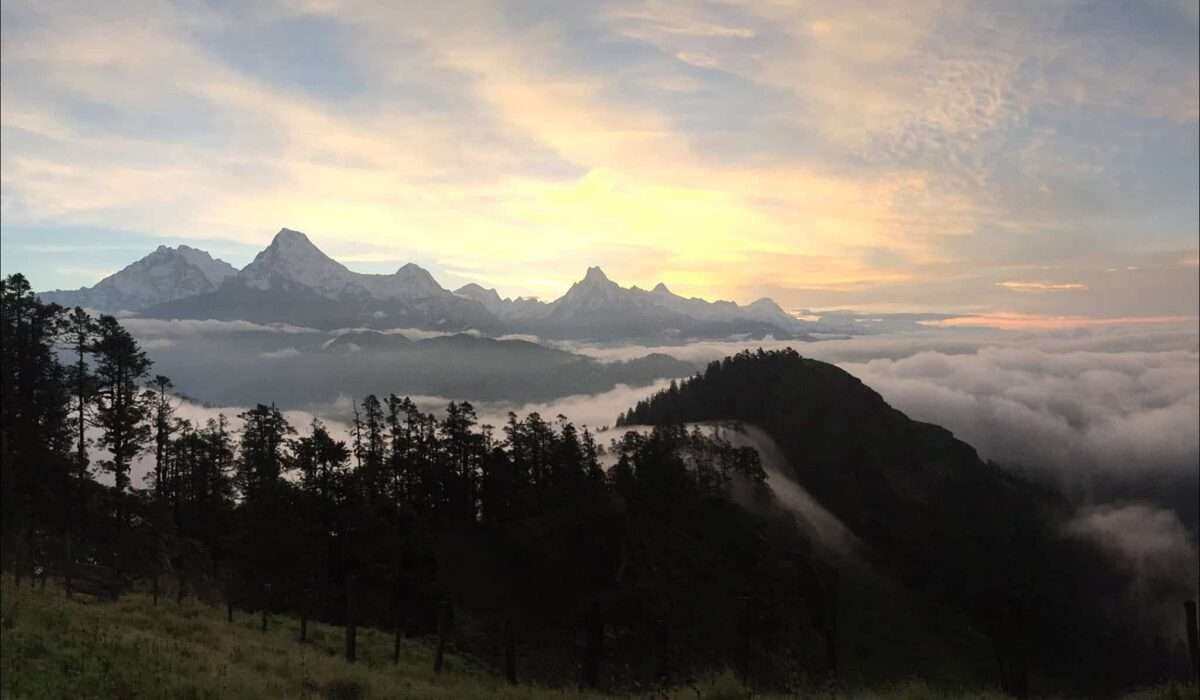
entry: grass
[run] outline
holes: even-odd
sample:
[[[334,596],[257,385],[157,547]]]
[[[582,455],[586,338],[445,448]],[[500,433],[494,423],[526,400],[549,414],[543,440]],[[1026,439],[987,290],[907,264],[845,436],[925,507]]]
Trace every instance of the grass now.
[[[60,588],[50,585],[43,591],[14,587],[10,578],[0,584],[0,603],[5,621],[0,626],[0,693],[5,699],[78,698],[323,698],[342,700],[385,698],[459,698],[590,697],[583,694],[528,687],[512,687],[466,658],[448,653],[442,675],[432,673],[433,646],[427,640],[402,640],[400,664],[392,664],[392,637],[376,629],[358,629],[358,662],[350,665],[342,659],[343,629],[309,621],[309,643],[297,642],[299,622],[289,617],[272,616],[266,634],[260,631],[260,617],[238,611],[232,624],[226,622],[224,610],[187,598],[181,605],[162,599],[156,608],[145,594],[132,593],[113,603],[68,601]]]
[[[297,642],[298,621],[274,615],[266,633],[259,631],[260,618],[240,611],[232,624],[226,622],[224,610],[188,598],[181,605],[162,599],[156,608],[147,594],[133,593],[114,603],[68,601],[60,588],[50,584],[43,590],[16,588],[7,576],[0,584],[0,698],[16,700],[62,698],[167,698],[190,699],[281,698],[347,700],[398,698],[462,699],[503,698],[578,699],[610,697],[594,693],[523,685],[511,686],[469,658],[449,653],[443,674],[432,673],[433,640],[402,640],[400,664],[392,664],[392,636],[376,629],[359,628],[359,662],[351,665],[341,658],[343,639],[341,628],[309,622],[309,643]],[[984,700],[1004,700],[998,693],[959,693],[937,690],[917,680],[873,691],[837,694],[840,699],[917,700],[968,697]],[[713,700],[752,697],[730,673],[716,675],[695,686],[641,696],[654,698]],[[1196,686],[1166,686],[1133,693],[1127,700],[1173,700],[1196,697]],[[811,698],[833,697],[823,692]]]

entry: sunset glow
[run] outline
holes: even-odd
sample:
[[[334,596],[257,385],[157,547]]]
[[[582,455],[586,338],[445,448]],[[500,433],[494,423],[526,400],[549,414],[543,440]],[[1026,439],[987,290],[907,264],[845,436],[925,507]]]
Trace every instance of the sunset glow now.
[[[680,294],[748,301],[768,294],[788,308],[889,306],[1090,317],[1195,315],[1197,307],[1197,17],[1194,2],[1160,3],[1133,16],[1121,6],[1066,5],[1009,12],[992,5],[907,4],[894,10],[833,3],[613,3],[545,8],[468,3],[388,9],[350,2],[283,2],[243,7],[124,3],[49,12],[45,3],[4,2],[2,236],[5,271],[24,269],[46,288],[91,284],[129,260],[126,250],[172,241],[198,243],[240,266],[283,225],[305,231],[351,268],[386,273],[413,259],[450,287],[474,280],[508,295],[558,296],[590,265],[600,265],[624,285],[666,283]],[[48,244],[76,252],[47,259],[36,251]]]

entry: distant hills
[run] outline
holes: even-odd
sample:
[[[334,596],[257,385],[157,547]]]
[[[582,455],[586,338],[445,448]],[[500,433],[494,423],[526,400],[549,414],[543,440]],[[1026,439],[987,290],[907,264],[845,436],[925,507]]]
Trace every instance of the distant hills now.
[[[288,323],[322,329],[349,328],[415,328],[444,331],[476,330],[486,334],[527,333],[549,338],[600,340],[644,339],[675,340],[737,336],[802,339],[822,326],[793,317],[768,298],[746,305],[678,296],[661,283],[652,289],[625,288],[610,280],[599,267],[593,267],[560,298],[549,303],[527,298],[504,298],[495,290],[471,283],[453,291],[443,288],[428,271],[410,262],[391,274],[355,273],[320,250],[304,233],[285,228],[242,270],[189,246],[161,247],[89,288],[41,292],[44,301],[111,312],[127,311],[151,318],[239,320]]]

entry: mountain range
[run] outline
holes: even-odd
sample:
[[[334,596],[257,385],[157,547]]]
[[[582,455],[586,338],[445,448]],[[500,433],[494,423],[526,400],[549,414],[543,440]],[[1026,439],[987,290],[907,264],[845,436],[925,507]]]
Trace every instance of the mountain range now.
[[[822,329],[815,322],[798,320],[766,297],[744,306],[728,301],[708,301],[675,295],[662,283],[649,290],[625,288],[610,280],[599,267],[592,267],[563,296],[549,303],[530,298],[504,298],[495,290],[471,283],[452,291],[442,287],[427,270],[409,262],[391,274],[356,273],[325,254],[301,232],[285,228],[242,270],[185,244],[174,248],[163,246],[91,287],[43,292],[39,295],[44,301],[111,312],[125,311],[151,318],[208,319],[287,323],[321,329],[348,328],[414,328],[447,331],[472,329],[489,335],[532,334],[547,338],[601,340],[641,339],[676,340],[737,336],[803,339],[807,333]]]

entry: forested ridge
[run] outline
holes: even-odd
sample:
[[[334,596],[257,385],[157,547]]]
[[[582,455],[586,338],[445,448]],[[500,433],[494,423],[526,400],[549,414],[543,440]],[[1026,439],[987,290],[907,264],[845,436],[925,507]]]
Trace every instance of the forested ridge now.
[[[1187,675],[1185,653],[1160,629],[1149,627],[1130,592],[1136,572],[1106,556],[1102,543],[1063,536],[1074,508],[1052,487],[980,459],[974,449],[939,426],[911,420],[854,377],[834,365],[806,358],[790,350],[745,352],[708,365],[704,372],[642,401],[618,417],[617,426],[668,425],[706,421],[740,421],[760,427],[778,443],[796,479],[867,544],[876,562],[940,608],[960,610],[993,647],[1001,687],[1019,696],[1031,690],[1082,688],[1100,694],[1122,686]],[[1157,590],[1181,603],[1193,595],[1191,588]]]
[[[790,691],[892,681],[919,675],[959,685],[1002,687],[1016,696],[1037,689],[1106,691],[1172,676],[1177,655],[1141,626],[1122,598],[1127,572],[1113,571],[1094,544],[1056,536],[1067,506],[1055,493],[980,460],[974,450],[939,427],[911,421],[843,370],[787,351],[738,354],[630,409],[617,425],[654,425],[652,430],[627,430],[606,446],[566,418],[511,414],[502,426],[481,425],[470,402],[451,402],[442,415],[423,412],[409,397],[368,395],[355,403],[350,435],[342,440],[319,420],[297,427],[270,403],[196,424],[177,415],[172,387],[117,319],[40,302],[20,274],[0,286],[3,339],[0,520],[5,570],[17,579],[60,578],[69,595],[112,597],[130,589],[208,600],[241,611],[298,617],[303,642],[309,620],[344,629],[346,659],[354,660],[359,625],[393,633],[397,655],[406,636],[437,638],[436,669],[450,646],[517,682],[588,686],[616,691],[679,686],[730,668],[751,688]],[[830,553],[772,493],[759,453],[690,423],[742,421],[767,431],[785,453],[795,478],[864,541],[869,561],[854,563]],[[139,457],[153,466],[145,483],[135,483],[130,472]]]

